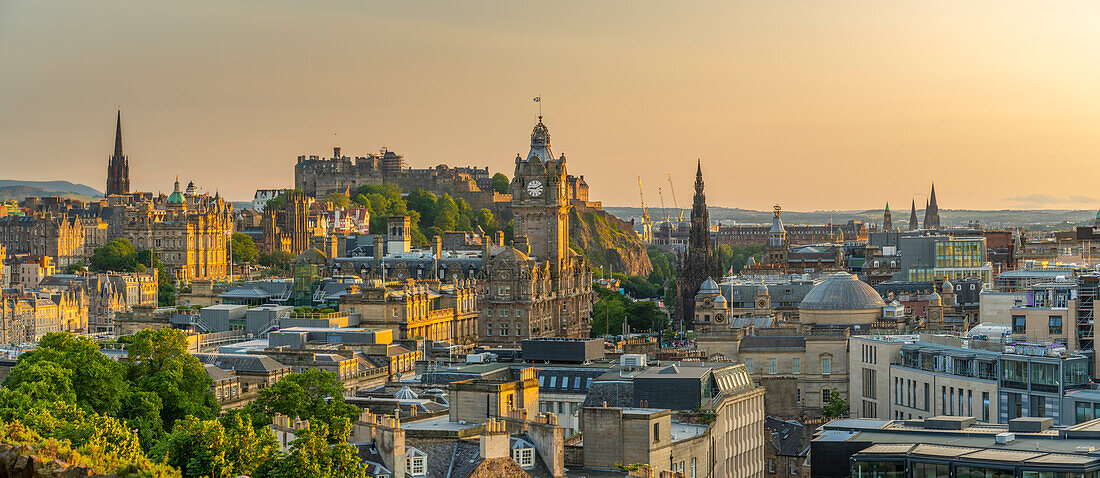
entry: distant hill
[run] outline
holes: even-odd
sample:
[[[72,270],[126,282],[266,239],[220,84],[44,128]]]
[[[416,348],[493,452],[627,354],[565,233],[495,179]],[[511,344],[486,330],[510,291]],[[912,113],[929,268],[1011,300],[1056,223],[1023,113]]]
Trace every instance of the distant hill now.
[[[1043,228],[1081,224],[1092,224],[1097,211],[1089,210],[940,210],[941,222],[949,226],[964,226],[971,221],[976,221],[987,227],[1004,227],[1027,226],[1031,228]],[[822,211],[783,211],[782,217],[785,224],[841,224],[851,220],[880,224],[884,215],[881,209],[870,210]],[[738,208],[708,207],[712,222],[748,224],[759,224],[770,223],[773,215],[772,211],[758,211]],[[605,211],[627,221],[631,217],[640,217],[642,211],[637,207],[604,207]],[[911,211],[906,207],[904,210],[892,210],[892,219],[895,226],[905,227]],[[654,221],[664,220],[664,210],[650,207],[650,214]],[[918,209],[917,214],[919,220],[923,221],[924,209]],[[684,219],[689,220],[690,210],[684,210]],[[670,215],[677,210],[668,208]],[[673,214],[673,221],[679,216]]]
[[[11,180],[0,180],[0,200],[11,200],[20,201],[29,196],[41,197],[50,196],[58,196],[75,199],[86,200],[103,197],[103,193],[91,187],[81,184],[76,184],[66,181],[33,181]]]

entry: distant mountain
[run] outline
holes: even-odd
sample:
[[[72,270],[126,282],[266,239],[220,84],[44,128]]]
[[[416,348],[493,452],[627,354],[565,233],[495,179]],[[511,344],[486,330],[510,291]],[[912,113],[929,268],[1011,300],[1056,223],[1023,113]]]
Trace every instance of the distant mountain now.
[[[1044,228],[1080,224],[1092,224],[1096,216],[1095,210],[950,210],[940,209],[942,224],[949,226],[963,226],[974,220],[987,227],[1008,227],[1023,226]],[[782,218],[785,224],[842,224],[852,220],[881,224],[883,217],[883,210],[869,210],[823,211],[783,211]],[[769,224],[773,216],[773,211],[759,211],[736,208],[708,207],[711,221],[729,224]],[[625,220],[642,215],[639,207],[605,207],[606,211]],[[911,211],[906,208],[891,211],[894,226],[905,228]],[[665,216],[665,209],[650,208],[650,214],[654,221],[662,221]],[[674,222],[678,217],[678,209],[667,208]],[[923,221],[924,209],[917,209],[918,220]],[[690,208],[684,211],[684,221],[689,220]]]
[[[93,197],[104,197],[103,192],[82,184],[75,184],[68,181],[34,181],[12,180],[0,180],[0,188],[15,187],[23,187],[37,189],[44,191],[51,192],[70,193],[82,196]]]
[[[7,201],[21,201],[29,196],[39,197],[58,196],[86,201],[92,199],[103,197],[103,193],[86,185],[76,184],[66,181],[36,181],[0,180],[0,200]]]

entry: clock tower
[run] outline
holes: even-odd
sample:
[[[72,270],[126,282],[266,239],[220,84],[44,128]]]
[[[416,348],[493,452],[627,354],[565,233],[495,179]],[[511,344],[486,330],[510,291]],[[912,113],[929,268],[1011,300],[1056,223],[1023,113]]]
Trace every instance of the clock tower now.
[[[518,239],[526,236],[530,251],[521,251],[533,256],[539,262],[550,264],[551,274],[557,276],[565,268],[568,257],[569,233],[569,202],[566,191],[567,175],[565,155],[555,159],[550,151],[550,135],[540,116],[531,134],[530,150],[526,158],[518,155],[515,160],[515,170],[510,189],[513,196],[511,205],[514,217],[514,236]]]

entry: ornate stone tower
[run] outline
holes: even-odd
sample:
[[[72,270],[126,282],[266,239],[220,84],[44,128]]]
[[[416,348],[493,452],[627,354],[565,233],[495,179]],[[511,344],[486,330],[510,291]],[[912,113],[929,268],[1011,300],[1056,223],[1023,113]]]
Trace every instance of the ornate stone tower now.
[[[122,194],[129,194],[130,188],[128,169],[128,159],[123,153],[121,127],[121,114],[119,109],[116,124],[116,135],[113,155],[109,159],[108,167],[107,184],[105,194],[108,196]]]
[[[514,236],[517,241],[526,238],[530,248],[530,254],[539,262],[549,263],[552,277],[557,277],[566,265],[569,249],[569,210],[570,206],[566,192],[567,173],[565,156],[554,159],[550,149],[550,135],[540,116],[531,134],[530,150],[526,158],[517,155],[514,175],[510,188],[513,198],[511,204],[514,217]]]
[[[774,208],[773,222],[768,234],[768,243],[766,247],[765,263],[777,266],[782,270],[786,270],[788,263],[789,244],[786,239],[785,232],[785,228],[781,220],[781,207],[777,204]]]
[[[889,232],[893,230],[892,218],[888,202],[887,201],[884,212],[883,227],[884,232]]]
[[[677,274],[677,317],[684,322],[685,327],[689,327],[693,322],[695,315],[695,297],[704,281],[713,276],[720,276],[720,269],[712,247],[710,232],[709,214],[707,210],[701,166],[699,162],[697,170],[689,239],[686,254],[681,256]]]

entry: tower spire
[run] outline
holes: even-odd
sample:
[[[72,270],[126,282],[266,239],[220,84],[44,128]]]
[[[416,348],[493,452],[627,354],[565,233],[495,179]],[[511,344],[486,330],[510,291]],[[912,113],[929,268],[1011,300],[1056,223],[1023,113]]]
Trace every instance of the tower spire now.
[[[917,221],[917,214],[915,204],[915,197],[912,202],[911,215],[908,224],[908,230],[916,230],[919,228],[919,224]]]
[[[117,113],[116,124],[116,134],[114,148],[114,153],[116,157],[122,157],[123,155],[122,141],[121,124],[121,112],[119,109]]]
[[[107,196],[114,195],[122,195],[129,194],[130,189],[129,184],[128,165],[128,161],[123,152],[122,144],[121,123],[121,111],[118,109],[116,119],[116,133],[114,151],[108,162],[108,170],[107,185],[105,193]]]

